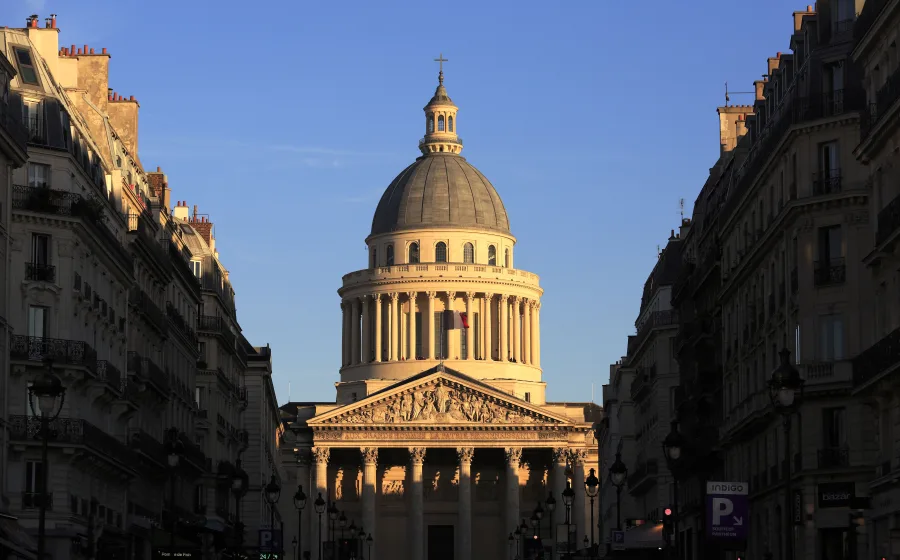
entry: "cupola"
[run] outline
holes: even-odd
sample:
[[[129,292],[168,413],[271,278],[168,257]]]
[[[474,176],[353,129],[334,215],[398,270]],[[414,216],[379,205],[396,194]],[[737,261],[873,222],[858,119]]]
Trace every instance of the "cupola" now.
[[[426,118],[425,123],[425,134],[418,144],[422,154],[439,153],[446,153],[459,154],[462,149],[462,141],[457,134],[457,115],[458,109],[451,100],[444,85],[444,74],[441,65],[448,60],[441,55],[435,61],[440,62],[440,69],[438,78],[439,82],[434,95],[424,108]]]

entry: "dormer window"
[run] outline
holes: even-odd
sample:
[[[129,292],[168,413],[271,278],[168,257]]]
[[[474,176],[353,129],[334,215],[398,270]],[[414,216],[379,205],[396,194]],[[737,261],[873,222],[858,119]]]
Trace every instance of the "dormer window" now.
[[[30,50],[22,48],[14,48],[19,71],[19,76],[23,84],[34,85],[39,85],[38,77]]]

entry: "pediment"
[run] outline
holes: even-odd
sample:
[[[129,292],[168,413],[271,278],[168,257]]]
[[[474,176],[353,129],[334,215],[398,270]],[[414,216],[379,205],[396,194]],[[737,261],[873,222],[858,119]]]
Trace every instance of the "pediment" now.
[[[474,380],[443,371],[408,383],[402,383],[376,393],[361,401],[334,410],[308,421],[309,427],[321,427],[339,425],[483,425],[561,425],[571,423],[568,419],[489,387]]]

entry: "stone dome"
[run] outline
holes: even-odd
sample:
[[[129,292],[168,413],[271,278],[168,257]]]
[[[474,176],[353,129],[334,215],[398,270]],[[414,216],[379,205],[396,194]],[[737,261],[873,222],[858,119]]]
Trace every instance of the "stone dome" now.
[[[371,235],[419,228],[442,227],[466,227],[492,230],[510,234],[509,220],[503,204],[496,190],[485,176],[460,155],[440,152],[423,155],[400,173],[391,183],[382,196],[374,214]]]

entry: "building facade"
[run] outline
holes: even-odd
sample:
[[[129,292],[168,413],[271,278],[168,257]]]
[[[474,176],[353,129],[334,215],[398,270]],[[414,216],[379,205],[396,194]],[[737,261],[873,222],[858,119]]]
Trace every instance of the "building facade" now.
[[[457,108],[448,96],[441,71],[436,92],[425,108],[425,137],[418,143],[422,155],[391,182],[378,204],[367,241],[369,252],[368,268],[345,274],[340,292],[343,317],[342,359],[335,403],[291,403],[282,407],[287,416],[287,435],[295,451],[283,461],[313,500],[320,495],[373,537],[372,558],[420,559],[441,557],[462,559],[506,557],[516,547],[564,547],[567,524],[561,495],[569,481],[575,491],[569,513],[572,547],[581,548],[593,533],[583,484],[589,468],[596,466],[596,448],[589,431],[600,409],[587,403],[548,403],[542,377],[540,337],[541,289],[537,275],[515,267],[515,241],[503,203],[489,180],[461,156],[462,142],[458,135]],[[314,559],[320,559],[319,539],[343,541],[309,507],[299,537]],[[445,312],[465,314],[468,328],[444,329]],[[555,496],[556,510],[529,524],[538,503],[546,510],[547,495]]]
[[[48,486],[46,533],[47,552],[59,559],[90,557],[149,559],[152,547],[174,544],[219,549],[238,542],[237,504],[232,491],[241,472],[235,466],[249,439],[241,414],[246,407],[245,375],[250,366],[248,355],[258,355],[240,333],[230,284],[217,256],[210,220],[188,214],[186,203],[171,204],[168,179],[161,169],[146,171],[138,155],[138,101],[110,89],[108,49],[60,47],[55,15],[42,26],[34,15],[24,28],[0,30],[16,78],[3,91],[3,123],[21,115],[26,137],[27,163],[17,170],[5,165],[0,187],[9,190],[3,209],[8,268],[4,277],[9,367],[4,377],[4,412],[3,479],[10,512],[34,536],[45,476]],[[66,395],[54,421],[47,466],[41,462],[36,405],[29,398],[29,384],[48,369],[62,381]],[[258,491],[257,480],[273,473],[270,467],[263,473],[249,473],[247,491]],[[1,147],[13,163],[15,154],[6,150],[16,136],[5,135]],[[267,437],[266,447],[273,456],[278,442]],[[218,422],[209,424],[211,410]]]

